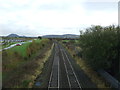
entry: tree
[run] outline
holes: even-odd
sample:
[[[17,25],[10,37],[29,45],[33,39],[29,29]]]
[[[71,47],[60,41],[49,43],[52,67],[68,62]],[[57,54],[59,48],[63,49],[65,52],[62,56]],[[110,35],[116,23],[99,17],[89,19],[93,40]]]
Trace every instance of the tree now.
[[[120,44],[120,43],[118,43],[119,38],[120,34],[117,32],[120,31],[120,28],[114,26],[114,25],[112,26],[105,27],[97,26],[92,26],[91,28],[87,28],[87,30],[80,36],[79,40],[79,44],[82,49],[82,58],[83,58],[95,69],[108,69],[112,68],[114,72],[118,72],[118,66],[119,68],[118,64],[119,62],[118,62],[119,60],[120,62],[118,53],[120,51],[118,51]]]
[[[42,37],[40,36],[37,37],[40,39],[42,39]]]

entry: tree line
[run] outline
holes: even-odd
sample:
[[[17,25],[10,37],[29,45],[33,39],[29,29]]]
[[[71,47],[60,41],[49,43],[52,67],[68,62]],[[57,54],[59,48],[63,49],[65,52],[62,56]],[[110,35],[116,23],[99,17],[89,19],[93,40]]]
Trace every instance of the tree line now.
[[[112,74],[116,76],[120,75],[120,64],[119,66],[120,62],[120,26],[116,26],[114,25],[103,27],[98,25],[96,26],[92,26],[86,29],[85,32],[80,31],[79,45],[81,49],[80,53],[82,54],[82,58],[90,65],[91,65],[92,68],[96,70],[99,69],[105,69],[107,70]]]

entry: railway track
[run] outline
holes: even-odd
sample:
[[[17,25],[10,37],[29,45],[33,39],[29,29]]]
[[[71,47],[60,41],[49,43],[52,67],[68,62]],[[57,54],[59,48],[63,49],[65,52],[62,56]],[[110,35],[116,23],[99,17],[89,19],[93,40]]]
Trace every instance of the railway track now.
[[[59,61],[58,50],[56,44],[55,45],[55,52],[53,64],[51,73],[50,77],[49,84],[48,88],[59,88]]]
[[[49,81],[48,89],[55,88],[57,89],[62,88],[69,88],[71,90],[72,88],[76,88],[80,90],[82,90],[81,84],[80,84],[76,74],[72,65],[67,54],[62,46],[57,43],[55,43],[55,53],[53,62],[52,69]]]

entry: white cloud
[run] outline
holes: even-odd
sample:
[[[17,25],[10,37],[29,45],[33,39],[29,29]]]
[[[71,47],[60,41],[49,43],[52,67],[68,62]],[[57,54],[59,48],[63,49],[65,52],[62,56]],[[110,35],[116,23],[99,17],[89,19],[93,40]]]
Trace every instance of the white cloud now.
[[[88,0],[23,0],[25,1],[17,0],[0,0],[0,27],[3,27],[1,28],[0,29],[1,35],[5,35],[11,33],[16,33],[20,34],[33,36],[37,35],[50,34],[59,34],[70,33],[79,34],[79,27],[80,29],[84,27],[89,26],[92,24],[94,25],[99,24],[104,25],[117,24],[117,10],[115,11],[108,11],[107,9],[103,11],[103,10],[90,11],[89,8],[86,9],[83,4],[83,3]]]
[[[120,0],[86,0],[86,2],[118,2]]]
[[[97,11],[93,13],[91,17],[93,18],[90,18],[91,24],[95,24],[99,25],[97,24],[106,26],[108,25],[115,24],[117,25],[118,23],[118,12],[113,12],[99,11],[100,12]]]

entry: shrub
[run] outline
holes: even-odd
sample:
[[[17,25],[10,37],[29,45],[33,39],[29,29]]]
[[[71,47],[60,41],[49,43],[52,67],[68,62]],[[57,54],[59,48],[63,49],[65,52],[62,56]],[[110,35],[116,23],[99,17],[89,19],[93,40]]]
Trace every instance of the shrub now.
[[[85,32],[81,35],[80,34],[79,44],[82,49],[82,57],[95,69],[108,69],[112,68],[114,69],[113,71],[117,72],[119,67],[119,59],[120,61],[119,57],[120,55],[117,53],[120,53],[120,27],[118,26],[114,26],[115,25],[106,27],[96,26],[92,26],[91,28],[87,28]]]

